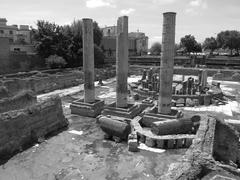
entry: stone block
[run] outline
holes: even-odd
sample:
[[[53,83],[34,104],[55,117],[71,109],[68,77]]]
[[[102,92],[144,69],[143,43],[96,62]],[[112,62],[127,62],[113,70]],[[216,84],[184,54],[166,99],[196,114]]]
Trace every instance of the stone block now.
[[[175,140],[173,139],[168,139],[167,146],[168,149],[173,149],[174,148],[174,144]]]
[[[139,151],[138,147],[138,143],[137,139],[131,139],[129,140],[128,141],[128,150],[132,152],[136,152]]]
[[[141,143],[145,143],[146,137],[146,136],[140,134],[139,136],[139,140]]]
[[[189,138],[186,138],[185,141],[185,147],[187,147],[187,148],[191,146],[193,139]]]
[[[163,149],[164,147],[164,140],[162,139],[158,139],[157,141],[156,139],[157,148]]]
[[[185,140],[181,139],[176,139],[176,148],[182,148],[183,146],[183,141]]]
[[[150,137],[146,137],[145,144],[149,147],[155,147],[156,143],[155,140]]]
[[[102,112],[102,115],[107,116],[107,115],[116,116],[120,117],[129,118],[131,119],[135,117],[142,112],[143,108],[142,106],[133,104],[128,104],[128,107],[124,108],[122,108],[116,107],[116,103],[115,102],[109,105],[105,106]]]
[[[131,132],[131,128],[130,124],[125,121],[125,118],[121,118],[113,116],[109,117],[105,116],[103,116],[99,118],[99,124],[101,129],[110,136],[113,136],[121,138],[123,140],[127,140],[128,138],[128,136]]]
[[[72,102],[72,104],[70,106],[71,112],[72,114],[76,114],[81,116],[92,117],[97,117],[101,112],[104,106],[104,101],[99,100],[95,100],[95,102],[91,103],[85,103],[83,99],[82,99]]]

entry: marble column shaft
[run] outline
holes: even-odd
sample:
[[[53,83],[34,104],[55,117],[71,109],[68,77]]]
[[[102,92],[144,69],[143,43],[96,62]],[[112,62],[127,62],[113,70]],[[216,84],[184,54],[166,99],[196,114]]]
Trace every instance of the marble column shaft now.
[[[122,108],[124,108],[128,106],[127,98],[128,94],[128,86],[127,82],[128,76],[128,18],[127,16],[123,16],[118,18],[117,25],[117,35],[116,54],[116,63],[117,83],[116,90],[117,94],[116,95],[116,106]]]
[[[89,103],[95,102],[95,96],[94,77],[94,51],[93,32],[93,24],[92,19],[90,19],[84,18],[86,19],[82,19],[83,23],[82,27],[83,37],[83,61],[84,81],[84,102]]]
[[[175,50],[175,25],[176,13],[170,12],[166,12],[168,13],[163,13],[163,22],[162,43],[162,53],[161,57],[160,74],[160,85],[159,96],[158,109],[158,113],[166,114],[170,114],[171,112],[172,91],[173,71],[174,60]]]

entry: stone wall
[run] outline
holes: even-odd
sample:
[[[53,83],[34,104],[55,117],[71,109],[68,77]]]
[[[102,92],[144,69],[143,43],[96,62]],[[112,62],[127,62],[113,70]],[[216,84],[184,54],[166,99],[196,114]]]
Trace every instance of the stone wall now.
[[[50,133],[65,127],[69,124],[63,114],[61,100],[59,97],[53,97],[44,102],[38,103],[28,108],[24,109],[11,111],[4,113],[0,114],[0,160],[2,160],[32,143],[37,141],[40,138],[44,137]]]
[[[222,69],[221,70],[217,69],[206,69],[207,71],[207,75],[211,77],[213,77],[214,80],[218,80],[235,81],[240,81],[240,70]],[[174,67],[174,74],[186,75],[197,76],[198,76],[199,70],[200,68],[186,68]],[[145,66],[133,65],[131,66],[130,67],[130,73],[133,74],[138,75],[142,75],[143,69],[148,69],[152,68],[156,70],[156,72],[159,72],[159,68],[156,66]]]
[[[23,109],[36,103],[37,102],[37,98],[36,97],[33,93],[32,91],[24,91],[22,92],[21,92],[15,96],[8,98],[6,98],[0,99],[0,113],[6,112],[11,110],[22,109]]]
[[[238,155],[239,151],[238,147],[239,141],[239,134],[234,131],[231,127],[220,120],[213,117],[203,115],[201,119],[200,126],[195,139],[194,138],[193,143],[186,153],[178,162],[171,164],[167,173],[159,179],[166,180],[179,180],[212,179],[216,177],[221,176],[234,179],[240,179],[240,174],[237,170],[236,166],[239,166]],[[227,164],[223,164],[218,161],[223,161]]]
[[[75,69],[71,69],[73,70],[47,72],[41,73],[43,72],[32,72],[20,74],[15,74],[7,75],[0,77],[0,94],[0,98],[5,95],[1,95],[1,94],[5,92],[3,89],[7,90],[9,96],[13,96],[17,94],[19,91],[26,90],[31,90],[37,94],[49,92],[58,89],[68,88],[69,87],[76,86],[83,83],[83,72]],[[103,69],[96,69],[95,72],[95,80],[103,79],[107,79],[115,76],[116,75],[115,70],[114,68],[107,68]]]

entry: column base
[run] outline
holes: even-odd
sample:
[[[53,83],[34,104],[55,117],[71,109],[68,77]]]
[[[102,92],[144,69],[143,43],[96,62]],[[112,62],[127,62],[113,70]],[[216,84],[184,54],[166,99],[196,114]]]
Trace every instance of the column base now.
[[[142,106],[129,103],[127,107],[126,108],[122,108],[116,107],[116,103],[115,102],[113,103],[108,105],[104,107],[104,109],[101,114],[105,116],[109,116],[107,115],[120,117],[132,119],[133,118],[139,114],[140,114],[143,109],[143,107]]]
[[[153,123],[159,121],[161,121],[169,119],[177,119],[183,117],[183,113],[181,111],[177,110],[171,109],[171,113],[169,114],[164,114],[158,113],[158,108],[159,107],[155,106],[152,108],[147,112],[146,111],[144,115],[143,116],[143,120],[142,118],[141,124],[146,127],[152,127]]]
[[[103,109],[104,105],[104,101],[100,100],[95,100],[95,102],[91,103],[86,103],[85,104],[84,99],[78,99],[80,100],[73,101],[71,105],[70,104],[71,114],[76,114],[81,116],[92,117],[96,117],[101,114],[101,112]]]

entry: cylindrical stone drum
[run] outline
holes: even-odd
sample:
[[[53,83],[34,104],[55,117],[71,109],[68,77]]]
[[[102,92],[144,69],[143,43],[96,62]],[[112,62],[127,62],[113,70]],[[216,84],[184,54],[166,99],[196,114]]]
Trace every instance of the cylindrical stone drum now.
[[[186,134],[191,132],[193,127],[193,123],[191,119],[189,118],[183,118],[179,119],[174,119],[162,121],[158,121],[153,123],[151,131],[155,134],[158,135],[163,135],[180,134]]]
[[[109,118],[105,117],[101,117],[99,120],[100,128],[106,133],[111,136],[116,136],[124,140],[127,139],[129,134],[130,134],[131,130],[131,129],[130,125],[123,121],[116,120]]]

